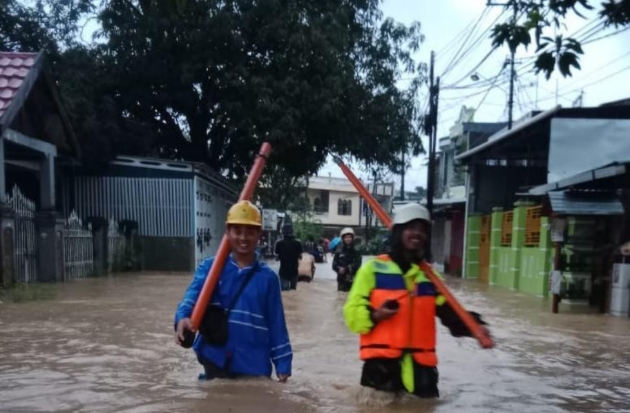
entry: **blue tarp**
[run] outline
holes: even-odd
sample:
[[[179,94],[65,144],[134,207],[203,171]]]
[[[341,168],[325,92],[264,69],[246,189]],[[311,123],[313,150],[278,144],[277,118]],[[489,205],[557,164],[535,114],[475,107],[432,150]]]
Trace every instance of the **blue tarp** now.
[[[332,252],[335,250],[341,241],[341,239],[340,237],[336,237],[330,242],[329,246],[329,250]]]

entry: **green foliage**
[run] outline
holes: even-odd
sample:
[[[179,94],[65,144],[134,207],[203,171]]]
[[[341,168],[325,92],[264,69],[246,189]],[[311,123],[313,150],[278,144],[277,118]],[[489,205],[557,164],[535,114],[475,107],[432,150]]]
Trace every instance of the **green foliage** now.
[[[0,50],[18,50],[28,52],[37,52],[45,48],[54,58],[59,56],[60,50],[76,46],[80,28],[78,24],[81,18],[93,10],[95,6],[91,0],[35,0],[31,1],[7,0],[0,0]]]
[[[316,242],[323,237],[323,227],[320,221],[314,220],[302,220],[294,221],[293,225],[294,227],[294,234],[295,238],[300,240],[304,242],[310,239],[314,240]]]
[[[568,77],[572,75],[571,69],[580,69],[579,59],[583,52],[581,43],[576,39],[559,35],[552,38],[544,34],[550,30],[556,30],[564,28],[564,22],[571,14],[584,18],[583,11],[595,9],[589,0],[511,0],[506,7],[512,10],[515,6],[520,13],[524,13],[525,19],[498,24],[493,28],[491,36],[494,48],[506,44],[513,53],[520,46],[528,47],[531,43],[535,42],[538,54],[535,64],[536,72],[543,72],[548,80],[557,67],[563,77]],[[603,20],[603,27],[614,26],[624,26],[630,24],[630,0],[607,0],[601,4],[601,9],[597,16]]]
[[[307,177],[293,176],[285,168],[280,165],[271,163],[265,167],[265,173],[261,178],[259,186],[255,192],[263,208],[274,209],[281,211],[291,210],[292,211],[301,211],[310,209],[309,203],[306,197],[306,187]]]
[[[374,227],[370,227],[368,230],[368,241],[361,244],[357,246],[357,250],[363,255],[375,255],[382,254],[387,252],[384,243],[389,233],[389,231],[383,228]]]
[[[39,300],[47,300],[54,299],[57,294],[57,285],[51,284],[36,283],[32,284],[19,283],[10,288],[6,289],[0,288],[0,304],[3,302],[12,302],[16,303]]]

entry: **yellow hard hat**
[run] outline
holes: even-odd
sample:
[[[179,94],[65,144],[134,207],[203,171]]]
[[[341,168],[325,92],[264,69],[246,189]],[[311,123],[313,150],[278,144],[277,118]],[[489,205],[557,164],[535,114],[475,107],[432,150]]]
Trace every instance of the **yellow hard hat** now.
[[[230,208],[227,215],[226,224],[243,225],[248,225],[262,227],[262,220],[261,213],[257,207],[249,201],[239,201]]]

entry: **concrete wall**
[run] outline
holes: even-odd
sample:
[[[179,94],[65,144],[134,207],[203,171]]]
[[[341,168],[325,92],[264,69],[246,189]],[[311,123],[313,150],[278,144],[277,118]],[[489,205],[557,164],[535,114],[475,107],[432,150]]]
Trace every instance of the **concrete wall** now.
[[[549,273],[551,269],[551,262],[553,249],[550,238],[550,232],[548,226],[549,220],[546,216],[541,218],[540,241],[539,246],[531,247],[525,247],[525,229],[526,209],[531,205],[527,203],[517,203],[514,212],[512,244],[508,246],[501,246],[501,226],[503,211],[499,208],[495,209],[492,216],[490,264],[490,274],[489,281],[490,285],[496,285],[534,295],[544,296],[548,294]]]
[[[465,274],[466,278],[479,278],[479,249],[480,239],[481,217],[480,215],[468,216],[468,223],[466,237],[466,245],[467,247],[465,267],[466,269]]]
[[[512,241],[510,246],[499,246],[491,250],[491,261],[497,261],[496,271],[491,271],[490,277],[491,283],[512,289],[518,289],[519,285],[521,265],[521,253],[524,247],[525,241],[525,230],[526,208],[532,204],[527,203],[516,203],[515,206],[513,220]],[[499,231],[492,231],[493,234],[501,235],[500,229],[501,219],[493,219],[493,224],[499,224]],[[493,255],[498,254],[498,257],[493,257]],[[495,230],[496,226],[491,229]]]
[[[183,271],[192,273],[195,269],[195,242],[194,238],[173,237],[141,237],[141,245],[142,269],[149,271]]]
[[[548,229],[549,218],[542,216],[541,221],[540,243],[538,247],[523,248],[521,258],[521,269],[519,291],[540,296],[547,296],[549,291],[549,274],[552,268],[553,248],[551,241],[549,227]]]

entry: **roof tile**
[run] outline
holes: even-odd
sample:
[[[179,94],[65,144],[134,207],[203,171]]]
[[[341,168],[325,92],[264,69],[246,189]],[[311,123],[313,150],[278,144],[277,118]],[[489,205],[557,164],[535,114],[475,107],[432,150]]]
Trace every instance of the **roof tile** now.
[[[30,70],[35,65],[37,53],[24,53],[0,52],[0,120],[4,114],[22,85]]]

